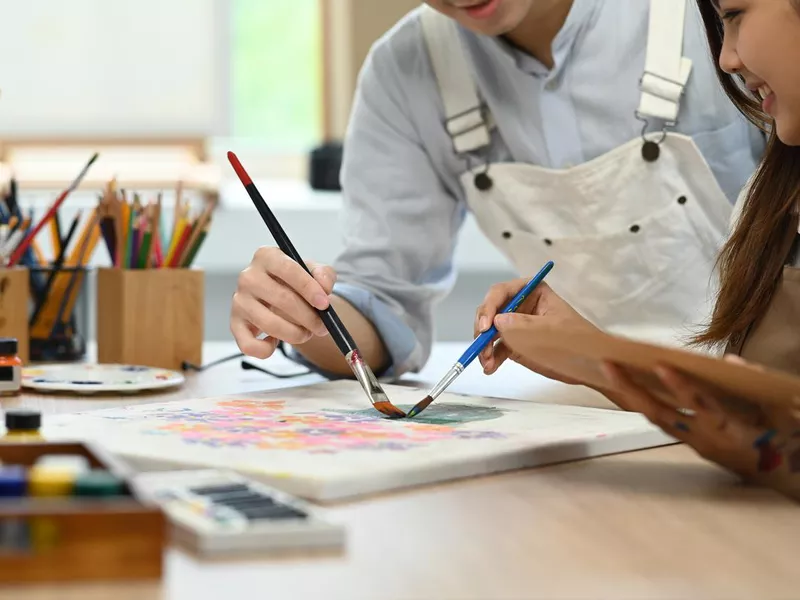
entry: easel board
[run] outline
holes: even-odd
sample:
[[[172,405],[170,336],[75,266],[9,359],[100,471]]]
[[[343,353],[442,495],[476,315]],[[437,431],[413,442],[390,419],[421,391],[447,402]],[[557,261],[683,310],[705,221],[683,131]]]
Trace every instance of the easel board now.
[[[337,381],[245,395],[142,405],[55,416],[48,419],[42,432],[50,439],[68,438],[92,440],[139,470],[186,468],[228,468],[308,500],[336,500],[415,486],[594,457],[676,443],[639,414],[613,410],[445,394],[415,419],[389,420],[372,408],[356,381]],[[384,389],[395,404],[407,410],[428,392],[402,386],[386,385]]]

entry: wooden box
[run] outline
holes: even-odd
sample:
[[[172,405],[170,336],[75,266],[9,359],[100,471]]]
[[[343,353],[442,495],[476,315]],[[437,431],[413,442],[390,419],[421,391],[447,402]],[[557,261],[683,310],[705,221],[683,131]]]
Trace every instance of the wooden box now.
[[[26,365],[29,359],[29,322],[31,306],[30,301],[30,285],[28,269],[21,267],[13,267],[11,268],[0,268],[0,337],[12,337],[18,339],[18,355]]]
[[[204,334],[204,271],[187,269],[151,269],[133,270],[109,268],[97,270],[97,341],[98,363],[132,364],[179,370],[183,361],[198,365],[202,364],[202,349]]]
[[[80,498],[71,496],[54,498],[0,498],[0,528],[23,528],[24,548],[13,547],[3,535],[0,547],[0,584],[106,580],[153,580],[162,578],[165,547],[168,543],[167,519],[159,508],[139,501],[130,482],[131,473],[111,457],[92,445],[80,443],[0,443],[0,461],[6,465],[32,466],[40,456],[51,454],[75,454],[85,456],[92,467],[109,470],[126,482],[126,496],[99,498]],[[43,544],[24,532],[46,526],[48,543]]]

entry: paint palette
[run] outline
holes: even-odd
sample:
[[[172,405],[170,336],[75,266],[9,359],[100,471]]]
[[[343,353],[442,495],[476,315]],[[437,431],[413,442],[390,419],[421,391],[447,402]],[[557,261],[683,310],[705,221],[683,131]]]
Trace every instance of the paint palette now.
[[[169,388],[181,385],[186,381],[184,375],[179,372],[145,366],[112,364],[88,364],[53,364],[37,365],[23,369],[22,387],[33,390],[52,392],[64,392],[84,394],[101,393],[134,393]]]
[[[143,473],[134,478],[133,485],[141,497],[158,504],[164,511],[173,526],[174,539],[200,554],[211,556],[242,552],[265,551],[278,551],[290,549],[338,549],[344,542],[344,527],[319,519],[309,505],[295,497],[230,471],[213,469],[201,469]]]

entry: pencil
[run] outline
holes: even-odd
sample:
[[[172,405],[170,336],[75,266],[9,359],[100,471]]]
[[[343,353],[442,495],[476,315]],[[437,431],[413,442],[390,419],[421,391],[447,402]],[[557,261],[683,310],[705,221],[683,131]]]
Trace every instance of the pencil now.
[[[161,238],[160,236],[156,238],[154,253],[155,268],[162,268],[164,263],[163,251]]]
[[[145,268],[150,268],[153,266],[156,256],[156,249],[160,242],[162,210],[162,194],[159,192],[152,219],[151,241],[146,261]]]
[[[187,220],[181,216],[175,228],[174,227],[172,238],[169,245],[165,259],[165,266],[169,267],[172,265],[173,259],[177,251],[177,247],[183,237],[184,232],[188,226]]]
[[[173,218],[171,232],[165,243],[164,247],[165,249],[175,243],[178,225],[182,212],[182,203],[183,185],[182,181],[178,181],[176,188],[176,194],[175,203],[173,209]]]
[[[171,258],[168,262],[168,267],[175,268],[180,267],[180,258],[183,254],[191,236],[193,227],[188,224],[183,227],[180,238],[176,244]]]
[[[125,231],[124,235],[125,237],[124,247],[125,249],[121,265],[122,268],[128,268],[130,263],[130,259],[133,243],[133,235],[134,216],[132,207],[125,202],[123,202],[123,209],[126,214],[124,223]]]
[[[119,193],[116,188],[116,181],[113,179],[110,185],[110,192],[109,203],[111,208],[110,212],[113,218],[115,229],[115,251],[114,266],[121,269],[125,243],[124,230],[125,232],[125,224],[123,220],[125,216],[124,207],[124,198],[121,198]]]
[[[206,229],[206,225],[210,220],[216,205],[216,201],[210,201],[196,221],[192,228],[191,236],[188,240],[183,250],[178,256],[176,262],[176,266],[185,266],[189,253],[193,250],[200,235]]]
[[[130,247],[131,248],[127,266],[132,269],[137,267],[139,254],[141,245],[141,215],[139,212],[135,212],[132,217],[132,223]]]
[[[207,235],[211,222],[210,218],[204,226],[197,237],[184,262],[183,266],[186,268],[190,268],[194,260]]]
[[[116,265],[116,232],[114,218],[109,213],[110,205],[103,205],[101,211],[103,213],[100,219],[100,227],[103,238],[107,248],[112,265]]]
[[[142,240],[136,263],[137,268],[143,269],[147,267],[148,259],[151,253],[152,233],[153,222],[152,219],[152,212],[155,207],[151,204],[145,208],[141,226]]]

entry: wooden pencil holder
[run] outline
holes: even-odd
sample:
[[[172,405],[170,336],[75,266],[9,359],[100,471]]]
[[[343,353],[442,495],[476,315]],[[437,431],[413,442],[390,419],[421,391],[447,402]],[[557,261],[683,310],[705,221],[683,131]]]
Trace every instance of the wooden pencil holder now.
[[[29,328],[28,324],[30,311],[30,286],[28,269],[23,267],[14,267],[10,268],[0,268],[0,337],[12,337],[18,339],[18,355],[26,365],[29,360]]]
[[[99,363],[129,364],[180,370],[183,362],[200,365],[202,361],[202,348],[204,336],[204,271],[188,269],[151,269],[131,270],[115,268],[104,268],[97,271],[97,350]]]

